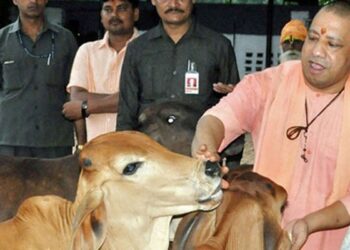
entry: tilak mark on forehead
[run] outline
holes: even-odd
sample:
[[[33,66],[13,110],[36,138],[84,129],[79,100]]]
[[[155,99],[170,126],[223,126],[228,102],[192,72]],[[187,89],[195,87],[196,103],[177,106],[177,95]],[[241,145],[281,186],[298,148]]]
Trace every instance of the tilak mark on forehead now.
[[[327,29],[323,27],[322,29],[321,27],[321,33],[322,35],[326,33],[327,31]]]

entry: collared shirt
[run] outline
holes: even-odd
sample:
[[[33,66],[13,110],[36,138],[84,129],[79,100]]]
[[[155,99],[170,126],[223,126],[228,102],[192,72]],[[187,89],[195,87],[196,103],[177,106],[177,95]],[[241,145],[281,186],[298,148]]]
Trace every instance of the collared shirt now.
[[[67,98],[65,88],[68,82],[71,67],[77,47],[75,39],[72,33],[64,28],[45,21],[43,29],[35,42],[21,31],[19,18],[17,21],[5,27],[0,30],[0,122],[1,126],[0,133],[0,145],[18,146],[41,147],[72,146],[74,141],[73,132],[73,124],[64,118],[61,112],[62,106]]]
[[[306,141],[302,132],[296,141],[297,151],[295,162],[292,167],[291,184],[287,188],[288,196],[288,205],[283,215],[285,223],[327,206],[327,197],[332,192],[337,163],[344,111],[344,95],[340,95],[315,121],[308,129],[306,151],[307,163],[300,156]],[[266,146],[268,151],[273,142],[267,140],[264,131],[269,114],[276,115],[273,105],[268,105],[268,96],[271,95],[274,103],[278,99],[283,101],[290,98],[292,91],[280,91],[288,85],[299,83],[290,80],[292,76],[302,82],[300,84],[304,86],[300,61],[291,61],[255,74],[249,75],[240,82],[233,92],[225,97],[215,106],[207,111],[204,115],[213,115],[223,122],[225,130],[225,138],[223,144],[227,143],[244,131],[248,131],[252,133],[256,154],[255,171],[259,165],[261,157],[262,147]],[[345,228],[314,233],[310,236],[302,250],[322,250],[339,249],[346,230]],[[334,98],[335,94],[322,94],[306,88],[305,96],[307,100],[309,121],[315,117],[320,111],[324,107]],[[281,135],[279,126],[285,125],[292,114],[287,102],[278,107],[278,117],[274,124],[270,122],[269,126],[274,126],[275,141],[280,142],[280,155],[287,154],[294,156],[292,149],[284,153],[284,145],[278,140],[281,136],[285,137],[285,129]],[[282,165],[275,166],[273,151],[268,155],[263,156],[270,158],[271,170],[267,177],[278,183],[280,180],[274,169],[285,169]],[[347,189],[347,195],[340,200],[350,212],[350,193]],[[304,107],[305,99],[301,99],[300,107]],[[293,97],[292,106],[297,106],[296,101]],[[285,165],[289,161],[284,157]]]
[[[171,101],[177,101],[191,106],[199,110],[203,111],[219,101],[221,95],[214,92],[212,84],[218,82],[237,84],[239,78],[234,51],[230,41],[220,34],[209,29],[197,23],[193,20],[192,24],[188,32],[175,44],[164,30],[162,24],[160,24],[139,37],[129,44],[126,54],[121,76],[119,110],[117,128],[119,130],[136,129],[138,125],[138,117],[142,110],[150,104],[154,102]],[[185,74],[188,70],[189,61],[195,63],[196,69],[199,73],[199,94],[185,94]]]
[[[108,94],[112,94],[119,91],[119,83],[121,70],[124,59],[127,44],[132,40],[138,36],[138,32],[135,28],[133,35],[129,40],[124,48],[118,52],[109,45],[108,36],[108,32],[106,32],[103,39],[96,41],[85,43],[78,50],[73,65],[70,78],[70,82],[67,89],[70,93],[70,88],[74,86],[83,88],[91,93]],[[117,113],[102,113],[100,114],[92,114],[86,119],[87,135],[87,139],[88,141],[101,134],[113,131],[115,131],[116,125]]]

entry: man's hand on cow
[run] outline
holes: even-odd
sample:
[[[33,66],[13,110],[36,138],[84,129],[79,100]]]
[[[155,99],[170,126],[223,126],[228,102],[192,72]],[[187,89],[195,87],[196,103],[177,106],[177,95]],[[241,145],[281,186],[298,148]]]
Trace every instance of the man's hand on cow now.
[[[218,153],[217,152],[213,152],[208,149],[207,145],[204,144],[200,146],[199,150],[195,153],[195,157],[202,160],[207,161],[215,162],[219,162],[221,159]],[[225,163],[225,161],[223,161],[224,163],[222,167],[221,168],[222,176],[228,172],[229,170]],[[229,184],[226,180],[222,179],[221,183],[221,187],[226,190],[229,186]]]
[[[302,247],[305,243],[307,239],[309,234],[309,230],[307,222],[303,219],[298,219],[292,221],[288,223],[285,229],[288,233],[289,237],[291,241],[292,245],[290,250],[298,250],[302,248]]]
[[[234,85],[232,84],[225,84],[221,82],[217,82],[219,83],[214,83],[213,86],[213,90],[218,93],[225,94],[227,94],[233,91],[234,87]]]
[[[204,144],[200,146],[198,151],[196,151],[195,156],[197,158],[206,161],[208,160],[214,162],[220,161],[221,158],[217,152],[214,152],[209,150],[207,145]]]
[[[71,120],[77,120],[82,118],[81,109],[82,101],[78,100],[72,100],[74,101],[69,101],[63,104],[62,114],[68,119]]]

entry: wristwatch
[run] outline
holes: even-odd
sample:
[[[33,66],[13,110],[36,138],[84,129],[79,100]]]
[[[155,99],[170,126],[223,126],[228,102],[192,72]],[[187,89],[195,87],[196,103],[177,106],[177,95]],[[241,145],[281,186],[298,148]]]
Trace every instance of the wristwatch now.
[[[87,118],[89,116],[88,109],[88,104],[87,100],[84,100],[81,105],[81,114],[83,118]]]

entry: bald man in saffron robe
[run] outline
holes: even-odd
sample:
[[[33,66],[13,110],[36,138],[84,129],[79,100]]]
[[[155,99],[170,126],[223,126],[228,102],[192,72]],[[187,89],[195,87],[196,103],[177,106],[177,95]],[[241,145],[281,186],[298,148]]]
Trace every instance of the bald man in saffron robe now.
[[[284,215],[283,223],[291,238],[293,250],[332,250],[339,249],[350,221],[350,173],[349,169],[350,157],[350,79],[350,4],[346,2],[336,2],[322,8],[316,15],[309,29],[301,54],[301,61],[292,61],[246,76],[229,95],[223,97],[217,105],[207,111],[198,122],[196,133],[192,146],[192,156],[213,160],[219,160],[218,152],[239,135],[249,131],[252,135],[256,154],[254,170],[281,185],[288,191],[289,203]]]

